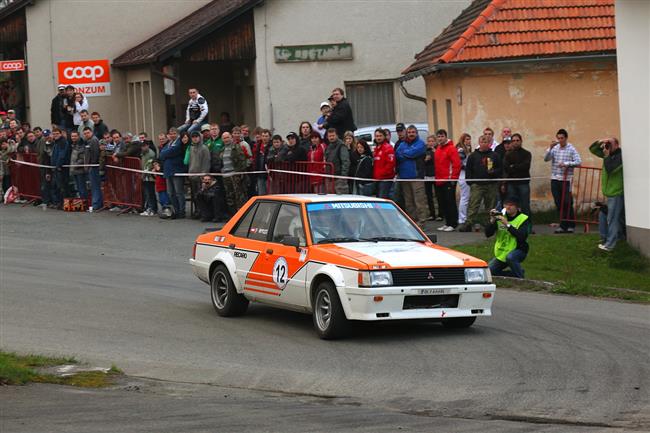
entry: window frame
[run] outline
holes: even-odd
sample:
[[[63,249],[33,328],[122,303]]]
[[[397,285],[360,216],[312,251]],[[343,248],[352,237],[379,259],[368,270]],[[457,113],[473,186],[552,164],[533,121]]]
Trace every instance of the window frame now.
[[[308,245],[307,236],[307,230],[301,204],[297,203],[289,202],[281,201],[283,202],[278,202],[280,205],[277,210],[274,216],[272,223],[272,229],[269,230],[269,238],[268,242],[276,244],[283,245],[281,242],[277,242],[273,240],[273,236],[278,217],[281,209],[284,205],[290,206],[298,208],[298,212],[302,224],[304,243],[305,244],[301,243],[300,247],[305,247]]]
[[[253,241],[264,242],[269,242],[274,228],[276,218],[280,208],[280,205],[284,202],[280,202],[275,200],[256,200],[251,206],[234,227],[229,234],[239,239],[245,239]],[[251,238],[250,235],[250,228],[257,215],[260,205],[265,203],[269,203],[275,205],[276,207],[272,212],[271,218],[269,222],[269,230],[264,240]],[[252,215],[251,221],[248,227],[246,237],[243,237],[235,235],[234,232],[238,230],[241,223],[248,214],[253,211],[252,207],[255,207],[253,217]]]

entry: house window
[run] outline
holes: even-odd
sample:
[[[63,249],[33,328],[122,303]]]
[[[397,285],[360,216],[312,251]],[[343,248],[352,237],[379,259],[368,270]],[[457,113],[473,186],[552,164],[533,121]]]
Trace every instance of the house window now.
[[[393,81],[387,82],[346,82],[345,86],[348,99],[352,107],[355,124],[359,127],[365,126],[395,123],[395,111],[394,92]]]
[[[432,133],[436,133],[440,128],[439,126],[438,111],[436,98],[431,101],[432,112],[432,116],[434,129]]]
[[[453,133],[453,127],[452,106],[452,102],[450,99],[446,99],[447,124],[447,127],[448,137],[452,138],[454,136]]]

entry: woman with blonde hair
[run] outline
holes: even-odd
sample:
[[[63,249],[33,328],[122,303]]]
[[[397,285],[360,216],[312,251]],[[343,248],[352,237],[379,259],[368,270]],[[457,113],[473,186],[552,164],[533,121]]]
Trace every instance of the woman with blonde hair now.
[[[458,209],[458,222],[460,225],[465,224],[467,217],[467,213],[470,196],[470,186],[465,181],[465,170],[467,158],[472,153],[471,136],[467,133],[463,133],[457,142],[457,148],[461,162],[461,168],[459,180],[460,193],[460,197]]]

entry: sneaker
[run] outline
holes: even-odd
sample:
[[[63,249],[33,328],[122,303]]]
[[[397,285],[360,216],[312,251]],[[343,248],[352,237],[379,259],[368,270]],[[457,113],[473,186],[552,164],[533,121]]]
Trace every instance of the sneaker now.
[[[110,213],[111,212],[118,212],[122,210],[120,207],[116,206],[109,208]]]
[[[455,231],[455,228],[451,226],[447,226],[441,231],[447,232],[451,232]]]
[[[554,233],[557,234],[563,234],[568,232],[564,229],[560,227],[556,228],[558,229],[555,229]]]
[[[442,217],[439,217],[435,218],[435,221],[443,221],[443,218]]]
[[[574,228],[567,228],[566,232],[569,233],[574,233],[575,229],[574,231]]]
[[[603,244],[599,244],[598,247],[600,249],[604,251],[608,252],[612,251],[612,248],[610,248]]]
[[[153,217],[151,216],[156,216],[156,212],[151,209],[149,209],[147,210],[148,214],[147,216]]]
[[[444,225],[438,228],[436,229],[439,231],[444,231],[450,226]]]
[[[142,216],[149,216],[149,212],[150,211],[146,210],[144,211],[138,215]]]
[[[88,208],[87,211],[89,213],[94,213],[93,207],[92,206]]]

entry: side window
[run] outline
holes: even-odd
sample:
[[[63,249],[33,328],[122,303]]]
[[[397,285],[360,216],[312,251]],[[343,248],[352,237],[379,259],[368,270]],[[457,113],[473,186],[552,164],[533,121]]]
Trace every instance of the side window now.
[[[266,241],[268,237],[270,225],[279,203],[269,202],[260,202],[258,206],[249,229],[248,232],[248,238],[261,241]]]
[[[296,205],[282,204],[275,223],[273,231],[272,242],[281,243],[285,237],[297,237],[300,241],[300,246],[306,246],[306,241],[305,234],[302,220],[300,212],[300,207]]]
[[[231,233],[232,235],[237,237],[246,238],[254,215],[257,208],[259,204],[254,204],[240,220],[233,231]]]

